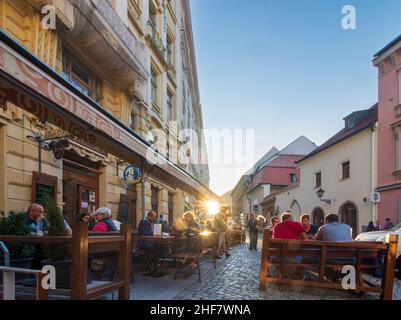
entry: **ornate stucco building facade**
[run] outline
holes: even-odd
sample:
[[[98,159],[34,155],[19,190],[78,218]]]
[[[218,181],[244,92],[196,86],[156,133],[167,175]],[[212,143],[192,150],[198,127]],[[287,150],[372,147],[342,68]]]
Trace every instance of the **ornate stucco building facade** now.
[[[0,212],[5,215],[12,210],[24,210],[32,202],[42,199],[44,194],[53,194],[61,205],[68,220],[73,223],[81,212],[92,211],[102,205],[111,209],[115,218],[123,217],[136,225],[145,212],[152,209],[172,220],[188,209],[199,210],[204,199],[215,195],[208,189],[209,178],[206,150],[202,131],[203,123],[189,4],[189,0],[66,0],[0,0]],[[144,178],[142,183],[130,184],[123,176],[125,170],[130,164],[140,169]],[[197,133],[197,140],[185,132],[187,128]],[[49,24],[55,13],[55,29]]]

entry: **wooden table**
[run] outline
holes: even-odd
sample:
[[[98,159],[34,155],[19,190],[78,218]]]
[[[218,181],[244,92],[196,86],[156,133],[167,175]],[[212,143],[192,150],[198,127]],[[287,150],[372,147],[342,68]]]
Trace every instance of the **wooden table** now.
[[[166,236],[162,235],[162,236],[157,235],[149,236],[142,236],[138,234],[134,234],[133,237],[134,245],[138,241],[145,241],[153,243],[161,246],[165,245],[169,245],[173,242],[184,242],[186,238],[185,236],[176,236],[170,235]],[[152,273],[154,277],[158,277],[159,273],[159,270],[157,260],[156,262],[152,261]]]

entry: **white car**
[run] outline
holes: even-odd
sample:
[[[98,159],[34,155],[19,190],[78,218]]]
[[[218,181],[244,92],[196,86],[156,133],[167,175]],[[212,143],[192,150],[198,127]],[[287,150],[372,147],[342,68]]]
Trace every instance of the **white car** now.
[[[391,233],[399,235],[398,236],[397,258],[396,267],[396,269],[398,269],[400,277],[401,275],[401,223],[400,223],[388,230],[375,231],[369,232],[365,232],[358,235],[355,240],[366,241],[378,241],[383,242],[385,239],[386,235]]]

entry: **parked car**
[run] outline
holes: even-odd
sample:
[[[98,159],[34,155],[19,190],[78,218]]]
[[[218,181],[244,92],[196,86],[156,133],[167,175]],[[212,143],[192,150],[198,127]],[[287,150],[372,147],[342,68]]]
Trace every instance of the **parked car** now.
[[[401,279],[401,223],[400,223],[390,229],[378,231],[366,232],[361,233],[357,236],[355,240],[366,241],[380,241],[380,242],[384,241],[387,234],[392,233],[398,234],[397,260],[396,261],[396,269],[398,269],[398,277],[400,277]]]

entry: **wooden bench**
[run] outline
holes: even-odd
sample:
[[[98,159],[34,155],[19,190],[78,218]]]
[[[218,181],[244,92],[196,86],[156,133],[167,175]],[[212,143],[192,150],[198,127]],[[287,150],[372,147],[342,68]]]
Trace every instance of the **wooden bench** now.
[[[392,299],[395,265],[398,240],[398,236],[394,234],[388,235],[385,242],[365,242],[361,241],[345,242],[332,242],[307,240],[303,241],[271,239],[269,230],[264,230],[260,274],[260,290],[266,290],[266,282],[303,286],[338,289],[344,290],[341,281],[330,281],[326,276],[327,270],[340,270],[347,265],[355,266],[355,289],[349,289],[360,293],[371,292],[380,294],[380,299],[388,300]],[[363,278],[363,273],[379,267],[383,269],[380,288]],[[308,270],[316,270],[317,276],[314,280],[300,279],[290,275],[288,271],[295,271],[299,276],[299,271],[304,272]],[[277,274],[273,276],[269,271],[274,268]],[[383,264],[371,263],[377,261],[383,261]]]

